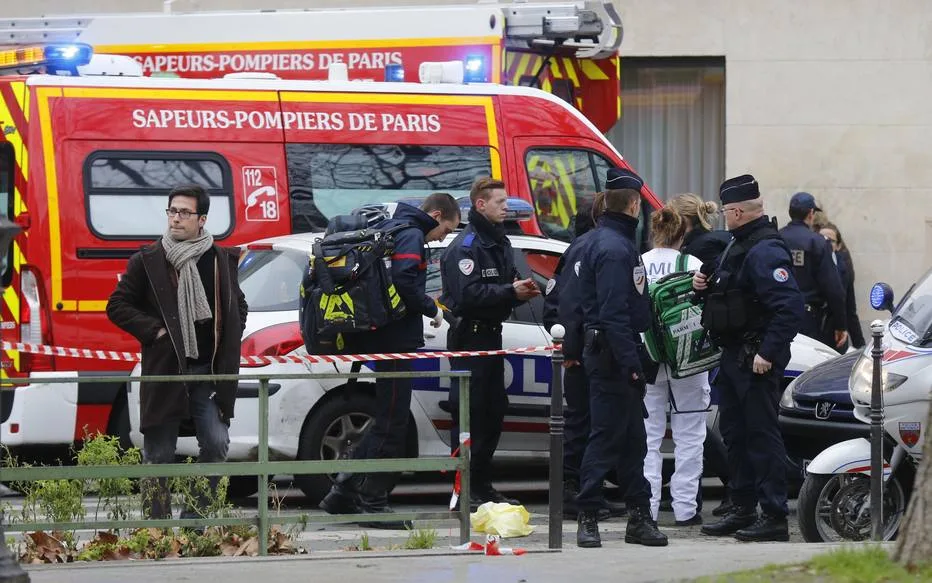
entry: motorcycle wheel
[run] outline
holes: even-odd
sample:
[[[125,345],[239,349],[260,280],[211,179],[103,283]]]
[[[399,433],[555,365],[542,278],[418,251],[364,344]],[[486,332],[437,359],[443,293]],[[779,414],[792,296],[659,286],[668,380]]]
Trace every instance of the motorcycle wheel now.
[[[872,528],[870,509],[870,477],[861,474],[823,475],[808,474],[805,479],[798,498],[797,512],[802,535],[807,542],[826,542],[870,540]],[[905,494],[898,476],[894,475],[885,483],[883,504],[884,510],[883,540],[891,540],[895,537],[904,514],[906,503]]]

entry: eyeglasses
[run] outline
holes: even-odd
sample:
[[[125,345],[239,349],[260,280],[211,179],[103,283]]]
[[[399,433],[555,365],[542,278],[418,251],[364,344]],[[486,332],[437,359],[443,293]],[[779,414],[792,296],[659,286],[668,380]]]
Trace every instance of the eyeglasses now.
[[[723,215],[731,211],[740,212],[741,209],[736,207],[731,207],[733,208],[720,208],[718,212]]]
[[[195,216],[198,214],[196,211],[192,211],[188,209],[181,209],[169,208],[165,210],[166,214],[169,218],[173,218],[177,215],[183,220],[188,220],[191,216]]]

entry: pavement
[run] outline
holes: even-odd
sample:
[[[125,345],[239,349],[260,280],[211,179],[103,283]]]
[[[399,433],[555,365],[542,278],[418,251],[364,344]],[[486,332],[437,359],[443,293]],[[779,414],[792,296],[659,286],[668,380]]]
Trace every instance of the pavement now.
[[[626,519],[620,518],[600,523],[603,541],[602,549],[580,549],[575,546],[576,521],[562,522],[564,548],[560,551],[548,551],[547,504],[544,482],[501,483],[502,490],[518,496],[529,511],[534,532],[527,537],[503,539],[500,546],[525,548],[529,553],[519,556],[490,556],[451,550],[458,542],[458,527],[455,521],[417,522],[417,528],[435,528],[438,538],[434,550],[392,550],[404,545],[407,531],[366,530],[373,551],[356,551],[363,530],[355,525],[310,525],[293,541],[303,554],[263,558],[218,558],[55,565],[31,565],[26,567],[34,583],[66,581],[76,583],[192,581],[222,581],[226,583],[252,583],[271,576],[277,581],[302,580],[354,582],[500,582],[526,583],[552,581],[678,581],[777,564],[799,562],[838,546],[802,542],[791,500],[791,543],[745,544],[730,538],[711,539],[700,534],[700,526],[675,528],[672,513],[661,512],[660,528],[671,538],[669,547],[649,548],[623,543]],[[393,497],[397,511],[434,510],[448,502],[448,485],[412,484],[399,486]],[[282,513],[320,513],[305,506],[299,492],[286,490]],[[714,521],[711,511],[717,504],[714,487],[705,489],[704,521]],[[255,498],[241,505],[242,514],[255,514]],[[484,535],[474,534],[472,540],[484,543]]]
[[[662,548],[648,548],[626,544],[620,539],[604,540],[602,549],[578,549],[572,544],[560,552],[533,552],[520,556],[487,556],[439,551],[397,551],[388,553],[340,552],[323,552],[298,557],[190,559],[145,563],[115,563],[84,565],[34,566],[26,568],[33,583],[107,583],[111,582],[158,583],[166,581],[222,581],[226,583],[255,583],[262,580],[289,581],[304,580],[354,582],[430,582],[523,583],[579,581],[623,581],[627,582],[678,581],[777,564],[800,562],[838,546],[833,544],[782,543],[743,544],[727,540],[681,540]],[[519,540],[505,544],[520,544]]]

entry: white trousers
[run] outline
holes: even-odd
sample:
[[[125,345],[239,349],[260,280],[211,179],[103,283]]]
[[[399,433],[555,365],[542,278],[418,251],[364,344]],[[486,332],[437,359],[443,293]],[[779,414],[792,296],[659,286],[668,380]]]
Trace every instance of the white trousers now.
[[[667,428],[667,412],[670,407],[669,391],[673,392],[678,411],[694,411],[707,409],[710,402],[710,390],[707,373],[683,379],[670,379],[668,386],[665,371],[661,370],[655,385],[647,385],[644,402],[649,415],[645,422],[647,451],[644,464],[644,474],[651,486],[651,510],[654,521],[658,518],[662,483],[662,465],[661,444]],[[677,413],[671,411],[670,423],[674,445],[675,470],[670,484],[675,520],[688,520],[697,513],[697,496],[703,471],[703,446],[706,435],[707,412]]]

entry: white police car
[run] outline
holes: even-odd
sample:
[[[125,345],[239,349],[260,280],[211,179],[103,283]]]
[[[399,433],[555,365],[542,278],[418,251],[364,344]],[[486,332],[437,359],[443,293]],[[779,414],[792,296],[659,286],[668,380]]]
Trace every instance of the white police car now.
[[[334,459],[344,456],[358,443],[371,422],[374,409],[373,383],[360,381],[353,387],[344,380],[271,380],[270,385],[269,443],[270,459]],[[271,238],[244,245],[240,265],[240,284],[250,308],[242,346],[243,355],[271,355],[306,354],[298,325],[299,286],[313,241],[321,234],[309,233]],[[505,382],[510,402],[496,461],[547,460],[551,364],[547,353],[506,356]],[[445,406],[448,399],[449,379],[415,379],[406,451],[407,456],[448,456],[451,418]],[[258,383],[241,381],[233,419],[231,426],[229,460],[256,460],[258,436]],[[510,234],[516,267],[523,274],[529,274],[543,290],[567,244],[554,239]],[[503,328],[503,348],[549,345],[551,339],[542,326],[542,296],[516,308]],[[792,377],[835,354],[827,347],[805,337],[797,337],[787,375]],[[240,368],[243,374],[351,371],[349,365],[279,364]],[[442,242],[432,243],[427,272],[427,293],[435,298],[441,294],[439,262],[442,251],[455,238],[453,234]],[[314,505],[330,490],[329,476],[296,476],[296,482]],[[134,444],[140,447],[138,383],[133,383],[129,392],[130,436]],[[445,350],[447,323],[437,330],[424,318],[425,351]],[[245,496],[256,491],[256,479],[232,479],[230,491]],[[197,456],[198,449],[195,437],[180,437],[176,452],[182,456]],[[450,371],[447,359],[415,361],[415,370]],[[715,426],[715,410],[709,414],[710,428]]]

